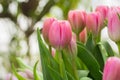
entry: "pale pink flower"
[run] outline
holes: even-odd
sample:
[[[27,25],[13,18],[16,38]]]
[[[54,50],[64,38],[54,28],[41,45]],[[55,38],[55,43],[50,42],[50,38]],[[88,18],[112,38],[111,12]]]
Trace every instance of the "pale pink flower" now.
[[[94,35],[98,35],[103,27],[103,20],[101,14],[98,12],[94,12],[87,14],[86,19],[86,23],[87,31],[93,33]]]
[[[120,13],[120,9],[116,8],[111,8],[108,15],[108,32],[109,36],[112,40],[116,42],[120,41],[120,15],[119,17]]]
[[[69,22],[65,20],[60,20],[62,21],[54,21],[52,25],[51,26],[49,33],[49,37],[50,45],[52,45],[54,48],[61,49],[65,48],[69,43],[70,42],[72,37],[72,33],[71,26]]]
[[[116,57],[112,57],[108,58],[108,60],[106,62],[103,73],[103,79],[101,80],[120,80],[120,59]]]
[[[79,38],[79,40],[83,43],[85,43],[87,40],[87,31],[85,27],[84,29],[81,33],[80,31]]]
[[[52,24],[56,19],[54,18],[47,18],[44,22],[42,31],[43,37],[47,44],[48,43],[49,45],[49,38],[48,40],[49,36],[49,31]]]
[[[74,33],[75,32],[77,34],[78,34],[84,29],[85,25],[85,19],[86,13],[84,11],[76,10],[72,10],[70,11],[69,11],[68,15],[68,19],[72,27]]]

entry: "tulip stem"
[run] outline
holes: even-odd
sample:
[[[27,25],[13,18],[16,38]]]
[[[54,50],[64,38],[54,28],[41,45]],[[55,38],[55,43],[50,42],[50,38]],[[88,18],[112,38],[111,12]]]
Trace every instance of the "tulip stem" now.
[[[49,49],[50,53],[52,53],[52,49],[51,45],[49,45]]]
[[[79,41],[79,35],[77,33],[76,36],[77,41]]]
[[[116,42],[116,43],[118,47],[119,54],[120,56],[120,42]]]
[[[100,33],[97,35],[91,34],[93,35],[93,39],[96,45],[99,41],[100,43],[101,37],[101,33]]]
[[[59,66],[61,76],[64,77],[64,76],[63,72],[64,74],[63,69],[64,71],[63,67],[64,69],[63,64],[62,55],[62,51],[60,50],[58,50],[58,56],[59,54],[58,58]]]
[[[74,72],[73,72],[76,80],[79,80],[79,78],[77,74],[76,63],[75,64],[75,59],[74,57],[72,61],[73,69]]]

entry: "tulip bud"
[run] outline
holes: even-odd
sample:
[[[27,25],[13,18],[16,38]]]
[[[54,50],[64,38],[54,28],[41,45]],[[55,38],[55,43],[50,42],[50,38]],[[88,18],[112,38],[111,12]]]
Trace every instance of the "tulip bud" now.
[[[43,26],[43,30],[42,31],[43,37],[47,44],[48,43],[49,45],[49,32],[51,25],[56,19],[54,18],[49,18],[45,20]]]
[[[18,74],[19,74],[23,77],[29,79],[34,79],[32,72],[33,71],[31,71],[27,69],[26,70],[22,72],[18,72]]]
[[[98,12],[92,12],[94,13],[87,14],[86,19],[86,24],[87,30],[88,32],[92,32],[94,35],[98,35],[100,32],[103,26],[103,20],[100,13]]]
[[[69,11],[68,15],[68,19],[71,24],[73,31],[74,32],[77,34],[78,34],[84,29],[85,25],[85,19],[86,13],[84,11],[80,11],[74,10],[73,11]]]
[[[56,49],[52,48],[52,52],[51,52],[53,57],[55,57],[55,50]]]
[[[108,60],[106,62],[103,73],[103,79],[101,80],[120,80],[120,59],[116,57],[112,57],[108,58]]]
[[[69,22],[64,20],[62,21],[54,21],[52,25],[51,26],[49,33],[49,39],[51,46],[52,46],[57,49],[62,49],[66,47],[69,43],[71,41],[72,33],[71,27]]]
[[[73,33],[72,38],[69,44],[66,49],[66,52],[73,55],[71,56],[74,57],[72,56],[77,54],[77,48],[76,39],[76,35],[74,34]]]
[[[113,41],[118,42],[120,41],[120,20],[119,16],[120,12],[120,9],[116,8],[113,9],[112,8],[110,12],[109,10],[108,19],[108,32],[109,36]]]
[[[7,73],[5,80],[18,80],[15,76],[9,73],[8,75]]]
[[[83,43],[85,43],[87,40],[87,32],[85,27],[84,29],[81,33],[80,31],[79,38],[79,40]]]
[[[101,13],[104,20],[108,17],[107,16],[109,8],[108,6],[98,6],[95,11],[97,11]]]

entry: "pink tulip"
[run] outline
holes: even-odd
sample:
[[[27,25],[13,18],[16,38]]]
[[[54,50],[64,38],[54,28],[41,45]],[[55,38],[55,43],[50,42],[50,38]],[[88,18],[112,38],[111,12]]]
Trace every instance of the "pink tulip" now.
[[[19,75],[27,79],[34,79],[34,77],[32,73],[33,72],[27,69],[25,71],[21,72],[22,71],[18,72]],[[8,74],[6,77],[6,80],[18,80],[17,77],[12,74]]]
[[[66,49],[67,53],[75,55],[77,54],[77,48],[76,39],[76,35],[74,34],[73,33],[72,38],[69,44]]]
[[[55,49],[52,48],[52,52],[51,53],[54,58],[55,56]]]
[[[72,10],[70,11],[69,11],[68,15],[68,19],[71,24],[73,31],[77,34],[78,34],[84,29],[85,25],[85,19],[86,13],[84,11]]]
[[[92,12],[94,13],[87,14],[86,19],[86,25],[88,32],[92,32],[94,35],[98,35],[103,27],[103,20],[100,13],[98,12]]]
[[[60,21],[54,21],[52,25],[51,26],[49,33],[49,39],[50,43],[54,48],[61,49],[65,48],[69,43],[71,41],[72,33],[71,27],[69,22],[64,20]]]
[[[45,20],[43,26],[43,30],[42,31],[43,37],[47,44],[48,43],[49,45],[49,32],[51,25],[56,19],[54,18],[49,18]]]
[[[120,16],[120,9],[116,8],[112,8],[110,12],[109,10],[108,19],[108,32],[109,36],[112,40],[116,42],[120,41],[120,19],[118,15],[119,14]]]
[[[81,33],[80,31],[79,38],[79,40],[83,43],[85,43],[87,40],[87,32],[85,27],[84,29]]]
[[[112,57],[108,58],[108,60],[106,62],[103,73],[103,80],[120,80],[120,59],[116,57]]]
[[[8,75],[7,73],[5,80],[18,80],[15,76],[9,73]]]
[[[23,77],[29,79],[34,79],[34,77],[32,73],[33,72],[27,69],[26,70],[22,72],[18,72],[18,74],[19,74]]]
[[[94,11],[97,11],[101,13],[103,17],[103,19],[106,19],[107,18],[108,10],[109,12],[109,7],[107,6],[97,6],[96,10]]]

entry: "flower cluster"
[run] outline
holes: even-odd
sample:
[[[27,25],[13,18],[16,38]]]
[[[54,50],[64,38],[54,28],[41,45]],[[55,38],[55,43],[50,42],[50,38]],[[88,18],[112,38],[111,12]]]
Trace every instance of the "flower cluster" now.
[[[104,27],[108,27],[108,32],[110,39],[114,41],[118,46],[119,52],[120,53],[120,7],[119,7],[98,6],[95,10],[95,11],[88,13],[84,11],[78,10],[73,10],[69,11],[68,16],[68,20],[58,20],[55,18],[49,18],[45,19],[43,26],[42,33],[44,40],[41,38],[40,31],[41,30],[37,29],[38,41],[40,52],[41,61],[42,69],[43,77],[42,75],[43,80],[120,80],[120,73],[119,75],[120,69],[120,59],[116,56],[119,56],[119,54],[116,54],[112,49],[109,43],[107,42],[102,42],[101,39],[101,31]],[[26,78],[31,78],[35,80],[42,80],[38,78],[36,78],[37,73],[38,72],[34,71],[34,77],[33,75],[29,76],[28,72],[23,74],[26,74],[24,75],[20,73],[20,75]],[[7,80],[11,80],[9,79],[16,80],[14,76],[8,75]],[[45,40],[46,44],[44,42]]]
[[[100,43],[100,34],[102,29],[107,26],[108,28],[108,33],[111,39],[117,43],[119,43],[120,41],[120,7],[114,7],[102,6],[98,6],[95,10],[94,12],[88,13],[84,11],[77,10],[73,10],[69,11],[68,16],[68,20],[58,20],[54,18],[49,18],[44,21],[44,24],[42,32],[44,39],[49,46],[51,47],[51,46],[57,50],[62,51],[60,50],[64,50],[71,55],[72,53],[72,57],[77,53],[78,55],[77,50],[78,49],[77,46],[76,41],[82,42],[85,46],[85,44],[87,40],[87,36],[89,36],[89,34],[92,34],[94,40],[96,45],[99,41]],[[120,63],[120,59],[116,57],[110,57],[107,61],[105,65],[105,66],[103,74],[103,80],[118,80],[120,79],[119,72],[120,66],[119,68]],[[54,54],[55,56],[55,51]],[[77,77],[76,80],[78,79]]]

